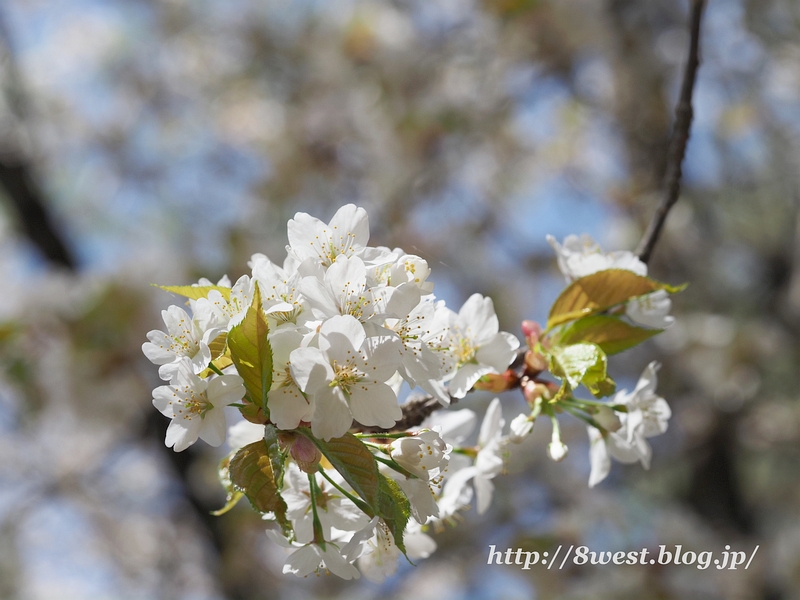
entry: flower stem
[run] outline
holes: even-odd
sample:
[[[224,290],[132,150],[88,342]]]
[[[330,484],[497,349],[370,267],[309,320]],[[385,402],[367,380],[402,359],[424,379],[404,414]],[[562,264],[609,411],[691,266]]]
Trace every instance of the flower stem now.
[[[209,368],[216,373],[216,374],[221,376],[224,375],[213,363],[214,362],[211,362],[208,367]]]
[[[390,468],[403,475],[409,478],[418,478],[417,476],[411,473],[399,465],[393,460],[384,458],[376,455],[375,458],[378,461],[386,465]]]
[[[602,432],[607,430],[602,426],[595,420],[589,416],[577,410],[569,405],[564,406],[565,410],[574,416],[584,421],[588,424]]]
[[[358,507],[363,512],[372,517],[372,512],[369,506],[362,500],[354,496],[345,490],[332,479],[325,471],[322,467],[319,467],[319,472],[330,484]]]
[[[392,432],[390,433],[354,433],[355,436],[361,439],[398,439],[406,437],[410,437],[415,434],[411,432]]]
[[[606,407],[618,412],[627,412],[627,406],[620,404],[614,404],[598,401],[578,398],[571,396],[562,400],[562,402],[579,406],[600,407]]]
[[[317,510],[317,493],[321,493],[318,487],[314,474],[309,473],[308,477],[310,489],[310,499],[313,517],[313,528],[314,536],[313,543],[318,544],[324,551],[325,547],[325,542],[321,524]]]

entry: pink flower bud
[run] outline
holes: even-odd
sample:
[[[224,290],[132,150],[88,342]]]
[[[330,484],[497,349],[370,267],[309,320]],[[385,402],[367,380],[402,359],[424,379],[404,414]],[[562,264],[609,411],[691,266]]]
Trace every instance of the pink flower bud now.
[[[525,359],[526,373],[532,376],[534,376],[547,369],[548,365],[547,360],[540,353],[530,350],[525,353]]]
[[[546,384],[542,383],[538,383],[532,380],[528,380],[523,388],[523,395],[530,406],[533,407],[540,398],[548,400],[552,397],[550,390]]]
[[[542,331],[541,325],[535,321],[525,320],[521,324],[521,328],[524,336],[529,347],[532,349],[538,341]]]
[[[296,462],[301,471],[308,473],[315,473],[322,457],[321,453],[317,447],[308,439],[301,435],[296,436],[291,445],[290,453],[292,457]]]

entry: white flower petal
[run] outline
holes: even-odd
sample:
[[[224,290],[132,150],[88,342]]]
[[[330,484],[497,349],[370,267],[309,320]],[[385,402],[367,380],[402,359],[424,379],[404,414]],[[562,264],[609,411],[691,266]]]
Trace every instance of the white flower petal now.
[[[350,408],[341,391],[338,387],[322,386],[314,396],[315,408],[311,423],[313,435],[328,442],[331,438],[343,436],[351,426],[353,418]]]

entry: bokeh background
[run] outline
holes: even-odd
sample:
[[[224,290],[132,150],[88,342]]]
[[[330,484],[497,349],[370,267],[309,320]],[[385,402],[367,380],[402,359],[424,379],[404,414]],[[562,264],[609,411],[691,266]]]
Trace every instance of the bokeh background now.
[[[491,511],[481,517],[469,511],[459,526],[436,536],[439,552],[381,584],[280,575],[283,552],[267,543],[263,522],[245,505],[218,519],[207,514],[224,502],[215,467],[223,451],[197,445],[178,455],[163,446],[167,422],[150,404],[158,373],[140,354],[146,332],[160,327],[159,310],[177,299],[150,286],[242,275],[253,251],[283,260],[287,219],[300,209],[327,220],[340,205],[353,201],[369,210],[373,244],[402,247],[429,260],[438,296],[456,307],[474,291],[493,296],[504,329],[518,333],[521,318],[543,319],[563,284],[544,236],[589,232],[608,249],[633,249],[658,200],[670,125],[687,48],[687,1],[661,0],[4,0],[0,10],[0,599],[97,599],[504,598],[800,599],[800,421],[798,357],[800,350],[800,4],[792,0],[711,0],[703,23],[702,56],[683,190],[650,265],[653,277],[691,286],[674,300],[677,324],[656,340],[612,361],[612,374],[629,389],[650,359],[661,359],[660,390],[675,410],[668,433],[655,441],[652,470],[615,464],[609,479],[590,491],[587,431],[575,420],[563,420],[570,455],[558,465],[545,458],[550,423],[538,422],[533,437],[513,450]],[[661,567],[576,567],[563,571],[485,565],[488,546],[551,550],[559,543],[625,551],[677,544],[695,551],[761,547],[749,571]],[[507,422],[524,406],[514,395],[503,400]],[[490,397],[477,395],[462,404],[482,413]]]

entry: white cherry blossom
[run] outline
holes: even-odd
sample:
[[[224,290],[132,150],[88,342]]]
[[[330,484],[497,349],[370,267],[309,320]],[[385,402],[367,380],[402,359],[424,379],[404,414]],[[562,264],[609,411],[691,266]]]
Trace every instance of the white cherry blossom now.
[[[480,429],[477,446],[477,451],[474,464],[458,470],[449,477],[444,489],[446,494],[451,480],[459,482],[461,486],[465,486],[471,480],[474,486],[477,503],[477,512],[482,515],[490,506],[494,489],[494,485],[491,480],[502,472],[504,463],[503,457],[506,439],[502,435],[502,430],[505,422],[502,416],[502,411],[499,398],[494,398],[488,408]],[[463,491],[452,486],[450,490],[451,498],[459,498]]]
[[[590,461],[591,469],[589,481],[589,487],[593,487],[605,479],[610,471],[612,457],[620,462],[628,464],[639,461],[646,470],[650,467],[651,449],[645,438],[640,435],[636,435],[629,441],[624,427],[616,432],[601,432],[593,426],[587,426],[590,442]]]
[[[491,373],[502,373],[512,363],[520,341],[508,332],[499,332],[499,324],[491,298],[485,298],[479,294],[474,294],[465,303],[457,315],[453,313],[451,319],[449,342],[450,346],[450,354],[454,363],[449,389],[453,397],[462,398],[482,376]]]
[[[297,428],[301,421],[310,421],[314,411],[314,402],[303,394],[295,381],[291,371],[290,356],[292,352],[301,346],[303,335],[297,331],[292,329],[283,328],[277,330],[269,336],[273,360],[273,370],[272,385],[268,393],[268,405],[271,420],[280,430],[291,430]]]
[[[437,431],[431,430],[424,430],[415,435],[396,439],[390,446],[391,456],[398,464],[422,480],[429,481],[443,473],[447,466],[452,446],[448,444],[442,439]]]
[[[530,434],[533,428],[534,422],[531,418],[530,414],[526,413],[521,413],[510,422],[510,432],[508,438],[510,442],[518,444],[525,440]]]
[[[254,254],[248,264],[251,268],[253,278],[258,284],[261,295],[262,307],[265,313],[270,320],[270,327],[276,327],[288,323],[301,324],[309,317],[306,300],[300,292],[300,283],[303,276],[294,261],[288,259],[282,268],[274,264],[264,254]]]
[[[379,521],[375,529],[375,534],[367,543],[358,561],[358,566],[362,574],[369,580],[379,583],[396,572],[400,552],[388,527],[383,521]],[[404,533],[403,539],[408,557],[413,560],[427,557],[435,551],[436,543],[431,537],[421,531],[418,525],[411,521],[408,525]]]
[[[616,251],[608,253],[604,253],[599,245],[587,233],[580,236],[570,235],[565,238],[563,244],[559,244],[553,236],[548,235],[547,240],[556,253],[559,268],[564,275],[568,283],[575,280],[600,271],[611,269],[621,269],[628,270],[643,276],[647,275],[647,265],[640,260],[630,251]]]
[[[385,323],[386,328],[396,333],[402,342],[400,373],[412,388],[418,386],[438,399],[441,404],[448,405],[451,399],[441,379],[450,362],[449,352],[442,349],[449,341],[449,310],[441,303],[437,303],[431,300],[424,300],[418,304],[402,319],[388,319]]]
[[[370,518],[366,515],[322,477],[315,475],[319,489],[317,493],[317,513],[325,539],[333,539],[333,530],[354,531],[359,530],[367,524]],[[292,462],[287,467],[284,478],[284,488],[281,494],[287,505],[287,517],[291,520],[296,536],[296,541],[304,544],[313,540],[313,514],[311,504],[308,475],[304,473]],[[332,471],[331,475],[343,489],[350,488],[336,471]]]
[[[659,367],[658,362],[652,362],[645,369],[634,390],[629,393],[625,390],[619,392],[610,400],[610,404],[619,404],[627,406],[627,413],[620,413],[615,419],[605,415],[600,424],[608,423],[611,428],[603,432],[589,425],[591,471],[589,484],[591,488],[604,479],[610,471],[611,457],[623,463],[631,463],[639,461],[645,469],[649,469],[652,451],[647,439],[664,433],[667,429],[671,411],[666,401],[655,393],[657,381],[656,373]]]
[[[265,435],[265,429],[264,425],[260,425],[243,420],[227,428],[227,441],[232,453],[250,444],[258,441],[264,439]]]
[[[668,421],[671,416],[671,411],[667,402],[655,393],[657,382],[657,372],[660,367],[659,363],[654,361],[645,368],[634,390],[630,394],[623,390],[615,395],[611,402],[613,404],[625,404],[628,408],[626,419],[628,438],[630,442],[637,433],[647,438],[663,434],[668,429]]]
[[[315,407],[311,422],[313,434],[325,440],[341,436],[349,429],[354,418],[363,424],[390,428],[403,415],[394,392],[385,382],[397,371],[400,349],[396,336],[367,337],[363,327],[353,316],[334,316],[322,324],[319,333],[319,347],[298,348],[290,354],[291,373],[300,388],[308,395],[313,395]]]
[[[209,311],[201,309],[192,317],[180,307],[173,305],[162,312],[162,317],[167,327],[167,332],[156,330],[151,331],[146,335],[149,341],[142,346],[143,353],[153,363],[159,365],[159,377],[164,380],[170,380],[178,370],[178,366],[184,358],[189,360],[194,373],[198,374],[207,368],[212,358],[208,343],[222,330],[213,327],[214,321]]]
[[[316,260],[325,267],[329,267],[339,256],[358,256],[366,263],[372,265],[380,264],[387,261],[387,252],[383,249],[367,247],[369,236],[369,222],[366,210],[349,203],[339,209],[328,224],[305,213],[298,212],[288,223],[288,240],[287,252],[300,263],[309,258]]]
[[[663,329],[670,326],[675,321],[674,317],[669,315],[672,303],[668,293],[662,289],[629,301],[626,306],[626,315],[632,321],[637,324],[652,328]]]
[[[207,311],[213,315],[213,325],[223,330],[228,331],[242,321],[253,299],[255,281],[246,275],[242,275],[231,289],[230,298],[226,299],[219,290],[211,290],[206,298],[202,298],[195,301],[194,306],[195,311]]]
[[[183,451],[200,438],[212,446],[220,446],[225,440],[227,424],[223,409],[230,404],[241,400],[245,393],[243,381],[238,375],[225,375],[203,380],[193,373],[189,359],[183,359],[169,385],[158,387],[153,392],[153,404],[163,414],[173,419],[167,430],[165,444],[177,451]]]
[[[345,580],[358,579],[360,574],[357,568],[345,559],[337,544],[330,542],[325,542],[325,547],[315,543],[300,544],[290,542],[276,531],[266,530],[267,535],[273,542],[282,547],[296,550],[287,559],[283,567],[283,574],[292,574],[298,577],[305,577],[311,573],[330,572]]]

